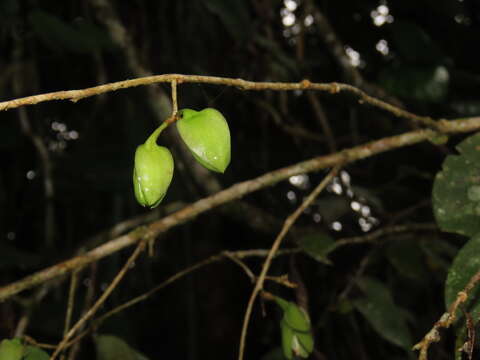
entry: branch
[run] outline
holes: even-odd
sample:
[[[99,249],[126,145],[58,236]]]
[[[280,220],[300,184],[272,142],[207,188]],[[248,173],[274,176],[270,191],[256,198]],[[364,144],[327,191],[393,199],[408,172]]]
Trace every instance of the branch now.
[[[317,197],[331,181],[338,171],[341,165],[339,164],[328,173],[324,178],[295,211],[291,215],[287,217],[281,230],[274,241],[272,246],[264,263],[262,269],[248,302],[247,308],[245,314],[241,333],[238,359],[243,360],[244,356],[245,345],[248,326],[251,315],[256,298],[262,289],[266,277],[274,256],[278,250],[284,237],[285,237],[289,230],[298,218],[303,212]]]
[[[188,75],[176,74],[165,74],[163,75],[156,75],[121,81],[78,90],[70,90],[47,93],[0,102],[0,111],[49,101],[60,100],[69,100],[75,102],[85,98],[109,92],[127,88],[166,82],[171,83],[176,80],[177,84],[186,83],[205,83],[219,85],[236,87],[242,90],[262,91],[265,90],[284,91],[291,90],[310,90],[325,91],[335,94],[341,92],[348,92],[358,97],[361,103],[366,103],[389,112],[398,117],[409,119],[417,123],[420,123],[437,130],[443,132],[444,130],[440,123],[429,117],[416,115],[386,102],[373,97],[356,87],[348,84],[338,83],[315,83],[308,80],[303,80],[299,82],[290,83],[280,82],[256,82],[239,79],[209,76]]]
[[[394,149],[419,143],[432,138],[436,133],[432,130],[424,129],[405,133],[398,135],[384,138],[332,154],[313,158],[293,165],[264,174],[256,178],[238,183],[224,190],[195,202],[172,214],[152,223],[147,227],[138,229],[110,241],[86,253],[47,268],[18,281],[0,288],[0,302],[20,292],[52,279],[66,274],[75,269],[96,261],[129,246],[136,244],[146,231],[154,237],[205,212],[256,191],[275,184],[294,175],[317,171],[340,164],[346,164]],[[452,121],[441,121],[445,133],[462,133],[480,130],[480,116],[467,119]]]

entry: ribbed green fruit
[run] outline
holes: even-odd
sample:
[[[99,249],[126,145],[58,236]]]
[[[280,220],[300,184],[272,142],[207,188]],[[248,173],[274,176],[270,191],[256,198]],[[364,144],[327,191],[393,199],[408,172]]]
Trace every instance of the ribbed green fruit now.
[[[147,141],[146,143],[137,147],[135,157],[133,175],[134,190],[136,198],[140,205],[152,208],[156,207],[163,199],[172,180],[174,167],[173,157],[168,149]]]
[[[223,115],[215,109],[211,108],[207,108],[200,111],[185,109],[179,111],[180,120],[175,123],[182,139],[198,162],[208,169],[216,172],[223,173],[230,163],[231,151],[230,133],[228,125]]]

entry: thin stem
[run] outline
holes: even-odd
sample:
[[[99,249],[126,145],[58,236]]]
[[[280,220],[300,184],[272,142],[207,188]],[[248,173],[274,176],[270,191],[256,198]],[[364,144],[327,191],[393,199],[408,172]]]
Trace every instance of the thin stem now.
[[[156,144],[158,137],[160,134],[169,124],[168,122],[164,121],[149,137],[146,141],[145,143],[147,146],[148,147],[152,147]]]
[[[108,297],[113,291],[122,279],[131,266],[144,249],[146,244],[147,239],[143,239],[129,258],[112,282],[97,301],[87,312],[70,330],[63,338],[62,340],[58,345],[50,360],[54,360],[64,348],[67,344],[70,339],[83,325],[87,321],[92,317]]]
[[[67,333],[70,327],[72,316],[74,305],[75,295],[77,287],[78,279],[78,274],[80,269],[76,269],[71,275],[71,279],[68,298],[67,310],[65,320],[64,331],[63,335],[65,336]]]
[[[244,318],[240,340],[239,353],[238,359],[243,360],[244,356],[245,344],[249,321],[253,308],[254,301],[261,290],[262,290],[265,279],[273,258],[279,247],[283,239],[298,218],[303,212],[314,200],[320,193],[330,182],[337,173],[341,166],[340,164],[334,167],[329,173],[310,194],[298,208],[285,221],[283,227],[274,242],[264,263],[260,274],[258,278],[249,300]]]
[[[177,92],[177,80],[175,79],[171,81],[172,99],[172,108],[173,106],[172,116],[174,116],[176,115],[178,111]]]

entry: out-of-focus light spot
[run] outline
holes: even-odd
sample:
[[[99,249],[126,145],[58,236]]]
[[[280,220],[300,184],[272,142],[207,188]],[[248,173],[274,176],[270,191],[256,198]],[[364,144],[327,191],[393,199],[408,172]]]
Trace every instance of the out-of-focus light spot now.
[[[372,229],[372,224],[368,222],[365,218],[359,218],[358,222],[362,230],[362,231],[366,232]]]
[[[33,180],[35,178],[36,174],[36,172],[32,170],[29,170],[26,174],[26,178],[29,180]]]
[[[89,287],[90,286],[92,282],[90,278],[86,278],[85,280],[84,278],[83,284],[85,287]]]
[[[456,23],[464,25],[471,25],[471,19],[463,14],[458,14],[454,16],[454,19]]]
[[[341,181],[346,185],[350,185],[351,178],[348,172],[344,171],[341,171],[340,176]]]
[[[361,65],[362,61],[359,53],[349,46],[345,46],[345,51],[349,59],[349,61],[352,66],[357,67]]]
[[[343,191],[342,185],[337,182],[334,182],[336,183],[332,183],[329,187],[329,190],[334,193],[338,195],[341,195]]]
[[[361,204],[357,201],[352,201],[350,205],[352,209],[353,210],[355,211],[359,211],[361,208]]]
[[[75,140],[79,138],[79,133],[77,131],[73,130],[71,131],[69,131],[69,138],[73,140]]]
[[[288,200],[292,201],[290,202],[295,202],[297,200],[297,196],[296,196],[295,192],[291,191],[288,191],[286,197],[287,195]]]
[[[393,16],[389,13],[389,7],[383,4],[379,5],[376,9],[371,11],[370,15],[372,19],[374,24],[377,26],[381,26],[385,24],[386,23],[392,23],[394,20]]]
[[[321,215],[319,213],[315,213],[314,215],[313,213],[313,220],[315,223],[319,223],[321,220]]]
[[[353,190],[349,189],[347,189],[346,194],[349,198],[353,198],[354,194]]]
[[[304,23],[305,26],[307,27],[311,26],[314,22],[314,18],[313,16],[309,14],[310,15],[305,16]]]
[[[293,94],[297,97],[298,97],[302,95],[303,94],[303,90],[297,90],[299,89],[295,90],[294,89]]]
[[[284,0],[284,5],[288,10],[292,12],[296,10],[298,6],[297,2],[293,0]]]
[[[336,221],[331,224],[331,228],[336,231],[341,231],[343,227],[341,223],[338,221]]]
[[[371,210],[370,207],[365,205],[366,206],[362,206],[360,212],[362,216],[366,217],[370,215],[371,214]]]
[[[295,22],[296,18],[295,14],[291,13],[288,13],[283,16],[282,17],[282,22],[284,26],[288,27],[292,26]]]
[[[11,231],[12,232],[8,232],[6,235],[7,239],[11,241],[15,240],[16,236],[16,233]]]
[[[292,31],[292,32],[294,35],[298,35],[300,33],[301,29],[300,23],[299,25],[298,23],[296,24],[291,27]]]
[[[308,189],[310,184],[308,175],[304,174],[299,174],[301,175],[295,175],[290,177],[289,180],[290,183],[298,188],[304,190]]]
[[[389,53],[389,49],[388,42],[384,39],[382,39],[378,41],[375,47],[376,47],[376,50],[380,52],[383,55],[388,55]]]

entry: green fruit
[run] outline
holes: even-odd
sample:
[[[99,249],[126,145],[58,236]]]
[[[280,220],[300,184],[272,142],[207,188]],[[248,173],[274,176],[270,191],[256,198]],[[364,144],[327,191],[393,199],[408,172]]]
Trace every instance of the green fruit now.
[[[231,153],[230,134],[229,128],[225,119],[221,113],[215,109],[211,108],[207,108],[201,111],[197,111],[189,109],[184,109],[179,111],[180,120],[177,121],[176,125],[182,139],[198,162],[208,169],[217,172],[223,173],[229,165]]]
[[[298,357],[307,358],[313,350],[314,344],[314,339],[311,332],[310,321],[307,313],[301,308],[292,302],[289,302],[278,297],[274,297],[276,302],[284,311],[284,315],[280,323],[282,336],[282,346],[284,354],[287,359],[292,359],[294,355]]]
[[[292,348],[292,343],[294,335],[294,333],[290,326],[287,325],[283,319],[282,319],[280,323],[282,339],[282,347],[285,358],[289,360],[292,359],[293,355]]]
[[[288,308],[284,312],[284,318],[290,327],[297,331],[305,332],[310,331],[310,320],[308,314],[301,308],[294,303],[290,302]]]
[[[11,340],[5,339],[0,344],[0,360],[21,360],[23,356],[24,352],[24,347],[19,339],[16,338]]]
[[[159,146],[153,142],[148,141],[144,144],[138,146],[135,155],[133,175],[134,190],[136,198],[140,205],[152,208],[156,207],[163,199],[171,182],[173,175],[174,165],[173,158],[170,152],[167,148]]]

